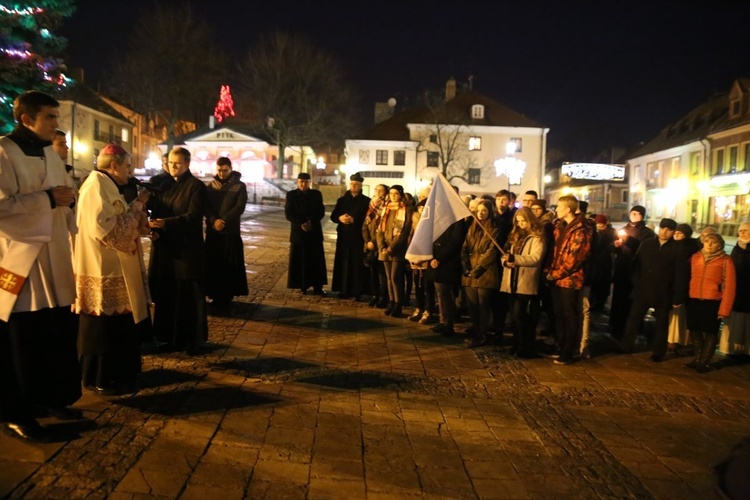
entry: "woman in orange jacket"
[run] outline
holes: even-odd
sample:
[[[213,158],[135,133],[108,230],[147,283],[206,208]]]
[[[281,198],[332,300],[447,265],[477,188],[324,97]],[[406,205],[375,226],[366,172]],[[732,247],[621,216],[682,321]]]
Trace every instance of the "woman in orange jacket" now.
[[[689,296],[686,309],[687,317],[687,325],[695,352],[695,359],[687,365],[700,373],[709,372],[710,362],[718,343],[721,322],[730,315],[735,296],[736,284],[735,267],[731,259],[724,251],[724,239],[717,233],[711,233],[704,236],[702,250],[692,255],[690,262],[691,275],[689,285]]]

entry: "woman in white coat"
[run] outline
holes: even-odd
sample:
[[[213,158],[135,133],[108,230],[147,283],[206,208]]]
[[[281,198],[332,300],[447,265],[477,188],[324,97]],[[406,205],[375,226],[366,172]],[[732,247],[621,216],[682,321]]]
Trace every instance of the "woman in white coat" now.
[[[501,256],[501,263],[506,270],[503,275],[500,291],[509,294],[512,306],[511,310],[516,327],[513,336],[513,341],[510,354],[522,358],[528,358],[537,356],[534,349],[535,335],[533,329],[530,312],[530,302],[537,294],[545,245],[542,236],[543,231],[541,223],[529,208],[523,207],[516,211],[514,218],[514,225],[506,244],[506,253]]]

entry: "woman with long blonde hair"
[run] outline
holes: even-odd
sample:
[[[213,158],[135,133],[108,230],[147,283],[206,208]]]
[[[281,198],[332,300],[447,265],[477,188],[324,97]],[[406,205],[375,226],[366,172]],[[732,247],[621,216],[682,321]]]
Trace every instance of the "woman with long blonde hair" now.
[[[505,247],[506,253],[501,256],[501,263],[505,269],[500,290],[510,295],[512,316],[516,325],[510,354],[523,358],[534,357],[534,334],[530,309],[531,302],[537,295],[545,244],[544,244],[542,223],[528,207],[521,207],[514,213],[513,227]]]

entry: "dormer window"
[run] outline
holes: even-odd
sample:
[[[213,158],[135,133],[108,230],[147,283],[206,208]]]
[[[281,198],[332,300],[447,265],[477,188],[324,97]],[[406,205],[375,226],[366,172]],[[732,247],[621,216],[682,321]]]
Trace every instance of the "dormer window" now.
[[[472,106],[471,111],[471,115],[472,119],[484,119],[484,112],[485,110],[484,105],[478,104],[476,104]]]
[[[736,99],[731,102],[730,107],[730,118],[734,118],[739,116],[741,111],[741,99]]]

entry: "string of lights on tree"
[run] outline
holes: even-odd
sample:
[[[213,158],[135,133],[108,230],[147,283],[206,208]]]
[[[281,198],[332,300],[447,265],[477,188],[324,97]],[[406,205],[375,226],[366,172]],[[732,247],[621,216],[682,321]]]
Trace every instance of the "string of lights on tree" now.
[[[219,124],[220,123],[230,116],[235,116],[234,106],[230,88],[230,85],[222,85],[220,91],[220,97],[213,114]]]
[[[60,56],[67,43],[65,38],[53,34],[63,20],[73,14],[75,8],[73,0],[52,0],[16,1],[0,0],[0,133],[6,133],[13,129],[12,103],[16,96],[27,90],[39,90],[54,93],[71,84],[72,80],[64,75],[65,67]]]

